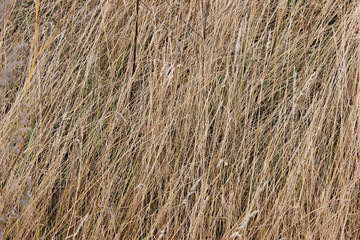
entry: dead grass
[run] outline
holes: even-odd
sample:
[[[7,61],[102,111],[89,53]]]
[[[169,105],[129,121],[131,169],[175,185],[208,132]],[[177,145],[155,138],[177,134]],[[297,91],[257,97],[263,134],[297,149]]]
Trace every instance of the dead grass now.
[[[15,239],[360,239],[360,123],[360,85],[359,33],[360,5],[355,1],[314,0],[244,1],[210,0],[120,1],[103,0],[55,1],[16,1],[1,2],[0,21],[1,96],[0,117],[0,161],[1,166],[0,229],[4,238]]]

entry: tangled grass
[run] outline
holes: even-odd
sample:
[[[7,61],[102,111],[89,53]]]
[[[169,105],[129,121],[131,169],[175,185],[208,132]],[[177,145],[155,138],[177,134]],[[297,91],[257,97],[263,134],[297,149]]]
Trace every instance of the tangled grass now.
[[[0,127],[0,231],[3,239],[360,239],[360,233],[360,57],[360,4],[356,1],[313,0],[239,1],[224,0],[156,1],[66,0],[34,1],[3,1],[0,5]]]

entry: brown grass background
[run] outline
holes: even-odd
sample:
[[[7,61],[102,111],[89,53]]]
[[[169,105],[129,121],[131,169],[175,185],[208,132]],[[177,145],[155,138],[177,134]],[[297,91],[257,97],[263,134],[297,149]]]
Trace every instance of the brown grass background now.
[[[319,0],[310,1],[302,0],[161,0],[92,0],[6,1],[0,2],[0,178],[0,228],[3,239],[360,239],[360,105],[360,44],[360,6],[357,1]]]

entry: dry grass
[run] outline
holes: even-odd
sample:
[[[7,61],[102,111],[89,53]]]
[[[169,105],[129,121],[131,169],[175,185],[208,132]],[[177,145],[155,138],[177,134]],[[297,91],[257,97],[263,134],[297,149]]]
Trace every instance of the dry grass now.
[[[245,1],[216,0],[112,1],[79,0],[23,1],[15,0],[1,2],[0,21],[1,96],[0,117],[0,190],[0,230],[4,238],[17,239],[360,239],[360,234],[360,69],[360,4],[356,1],[313,0]]]

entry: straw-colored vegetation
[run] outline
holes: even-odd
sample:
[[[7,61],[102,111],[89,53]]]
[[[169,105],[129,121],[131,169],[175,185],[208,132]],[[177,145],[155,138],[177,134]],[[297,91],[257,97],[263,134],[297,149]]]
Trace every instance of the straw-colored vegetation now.
[[[174,0],[153,1],[147,0],[55,0],[45,1],[3,0],[0,4],[0,211],[0,231],[4,239],[235,239],[360,239],[360,233],[360,24],[360,6],[358,1],[311,0],[190,0],[186,1]]]

